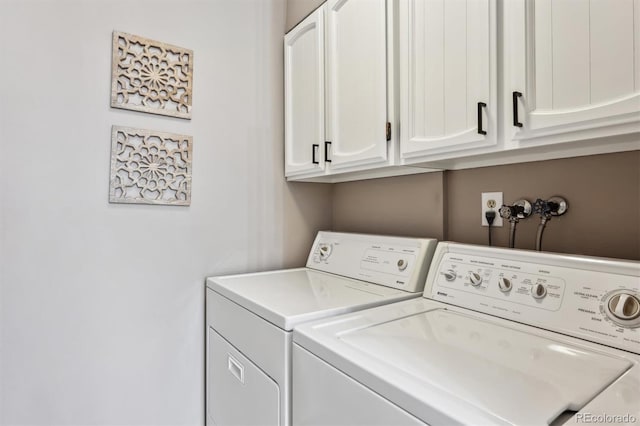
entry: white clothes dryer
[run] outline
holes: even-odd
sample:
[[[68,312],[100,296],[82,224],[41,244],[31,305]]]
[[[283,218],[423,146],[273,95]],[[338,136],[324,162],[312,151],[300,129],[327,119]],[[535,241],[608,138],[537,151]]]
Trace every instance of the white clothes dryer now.
[[[208,278],[206,293],[206,320],[207,326],[206,349],[206,425],[291,425],[291,354],[292,334],[293,328],[304,322],[419,297],[423,289],[429,265],[437,244],[437,240],[326,232],[319,232],[314,242],[304,268]]]
[[[423,297],[302,325],[294,331],[293,370],[293,423],[297,425],[550,425],[593,423],[616,424],[640,424],[640,262],[513,250],[440,242],[431,264]]]

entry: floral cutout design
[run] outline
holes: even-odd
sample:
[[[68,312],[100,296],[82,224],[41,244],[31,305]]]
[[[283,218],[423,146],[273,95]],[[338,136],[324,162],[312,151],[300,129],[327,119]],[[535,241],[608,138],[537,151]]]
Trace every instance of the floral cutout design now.
[[[154,131],[113,126],[112,132],[110,195],[109,202],[114,203],[131,203],[177,205],[190,205],[191,197],[191,169],[192,137],[188,136]]]
[[[191,115],[193,52],[187,49],[125,33],[114,32],[113,37],[111,106],[114,107],[190,119]]]

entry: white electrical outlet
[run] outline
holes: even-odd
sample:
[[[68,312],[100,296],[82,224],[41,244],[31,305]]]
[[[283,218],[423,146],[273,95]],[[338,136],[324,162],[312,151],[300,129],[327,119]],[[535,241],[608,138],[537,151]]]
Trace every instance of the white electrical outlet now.
[[[503,223],[502,219],[499,214],[499,210],[503,204],[503,192],[483,192],[481,195],[481,203],[482,201],[481,214],[482,215],[481,222],[482,226],[489,226],[485,214],[488,211],[494,211],[496,215],[492,227],[502,227]]]

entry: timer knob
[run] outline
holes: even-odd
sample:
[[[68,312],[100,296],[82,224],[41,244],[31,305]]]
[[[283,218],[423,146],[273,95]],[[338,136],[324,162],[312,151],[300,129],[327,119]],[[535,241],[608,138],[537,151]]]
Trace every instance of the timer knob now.
[[[319,247],[320,258],[322,259],[326,259],[331,255],[332,249],[332,245],[330,244],[321,244]]]
[[[469,275],[470,282],[473,286],[477,287],[478,286],[482,283],[482,278],[478,273],[472,272]]]
[[[498,280],[498,284],[500,291],[505,292],[505,293],[511,291],[512,287],[512,285],[511,281],[507,278],[502,277]]]
[[[450,269],[445,272],[444,271],[444,276],[447,281],[453,281],[457,278],[457,274],[455,270]]]
[[[541,299],[545,297],[547,293],[545,286],[541,284],[534,284],[531,289],[532,294],[533,298],[537,299]]]
[[[640,316],[640,300],[635,296],[625,292],[621,292],[611,297],[608,304],[608,308],[612,315],[621,320],[626,321],[632,320]]]
[[[399,271],[403,271],[407,268],[408,262],[404,259],[399,259],[397,262],[397,266]]]

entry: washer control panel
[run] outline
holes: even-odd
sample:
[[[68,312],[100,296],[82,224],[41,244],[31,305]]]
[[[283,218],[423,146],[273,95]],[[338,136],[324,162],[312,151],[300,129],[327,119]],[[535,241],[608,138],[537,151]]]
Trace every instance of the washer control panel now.
[[[499,301],[504,301],[553,311],[559,308],[564,293],[565,281],[560,277],[552,276],[550,271],[530,265],[519,263],[507,262],[485,257],[468,257],[451,255],[447,257],[440,263],[437,284],[443,288],[450,288],[475,295],[479,295]]]
[[[574,256],[449,243],[440,243],[436,251],[425,289],[424,296],[432,299],[600,343],[640,353],[640,262],[614,260],[582,256]]]
[[[411,292],[422,292],[430,263],[437,244],[437,240],[371,235],[328,232],[319,232],[313,245],[307,261],[306,267],[326,272],[396,288]]]

